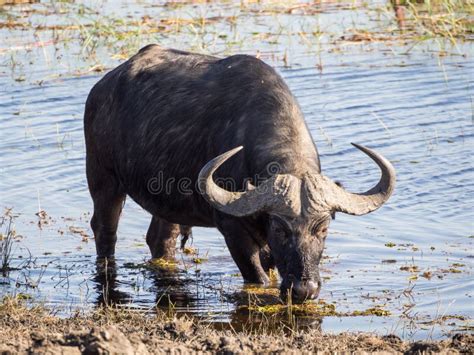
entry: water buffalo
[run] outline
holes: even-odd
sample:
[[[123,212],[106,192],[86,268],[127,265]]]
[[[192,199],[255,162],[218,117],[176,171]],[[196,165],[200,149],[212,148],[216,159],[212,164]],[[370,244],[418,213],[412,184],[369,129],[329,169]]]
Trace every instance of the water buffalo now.
[[[217,227],[224,237],[230,252],[246,282],[267,283],[267,269],[276,265],[282,279],[281,291],[284,296],[290,290],[294,302],[317,297],[321,284],[318,265],[322,254],[331,218],[337,211],[355,215],[361,215],[374,211],[388,200],[395,186],[395,171],[390,162],[374,151],[355,144],[381,168],[381,179],[375,187],[362,194],[351,193],[321,174],[319,156],[296,99],[276,71],[259,59],[245,55],[235,55],[224,59],[149,45],[106,75],[92,89],[87,100],[84,120],[87,180],[94,205],[94,213],[91,221],[98,257],[110,257],[114,255],[118,222],[126,194],[153,216],[146,237],[153,258],[173,258],[178,234],[189,234],[192,226]]]

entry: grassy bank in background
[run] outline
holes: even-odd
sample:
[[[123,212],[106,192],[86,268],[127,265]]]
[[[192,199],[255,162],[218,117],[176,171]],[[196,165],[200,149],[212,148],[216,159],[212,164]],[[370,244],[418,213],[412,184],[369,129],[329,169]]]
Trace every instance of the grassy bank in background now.
[[[291,60],[292,43],[304,46],[317,57],[324,51],[345,51],[348,44],[358,44],[386,42],[415,46],[423,42],[432,41],[436,50],[443,56],[451,53],[464,54],[457,43],[474,40],[474,3],[470,0],[434,0],[430,1],[392,0],[385,4],[353,1],[317,2],[302,3],[298,1],[243,1],[239,2],[165,1],[158,4],[132,4],[126,7],[104,10],[103,5],[69,1],[58,1],[13,5],[0,5],[0,36],[7,39],[0,47],[0,57],[9,60],[11,66],[25,64],[21,55],[39,48],[46,61],[54,62],[50,56],[61,55],[63,63],[70,55],[77,63],[73,64],[75,74],[86,74],[92,71],[104,71],[109,65],[110,60],[123,60],[134,54],[139,48],[148,43],[158,43],[168,46],[176,46],[193,51],[223,55],[239,52],[249,52],[257,56],[263,51],[272,53],[276,61],[288,67],[296,62]],[[334,24],[321,23],[320,19],[323,14],[336,14]],[[17,37],[22,40],[16,41],[7,41]]]

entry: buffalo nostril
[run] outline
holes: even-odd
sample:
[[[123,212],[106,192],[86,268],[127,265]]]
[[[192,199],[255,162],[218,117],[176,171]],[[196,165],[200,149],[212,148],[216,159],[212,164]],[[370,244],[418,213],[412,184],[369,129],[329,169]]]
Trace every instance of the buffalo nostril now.
[[[318,296],[320,287],[319,283],[311,281],[298,281],[293,283],[292,292],[292,296],[293,300],[298,301],[303,301],[316,298]]]

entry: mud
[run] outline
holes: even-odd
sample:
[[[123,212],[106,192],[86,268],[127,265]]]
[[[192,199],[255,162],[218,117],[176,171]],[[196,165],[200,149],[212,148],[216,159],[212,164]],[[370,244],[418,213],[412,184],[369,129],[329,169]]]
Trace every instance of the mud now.
[[[12,299],[4,299],[0,307],[0,354],[26,353],[41,354],[118,354],[185,353],[191,352],[233,354],[242,353],[283,353],[288,354],[322,352],[348,352],[369,353],[374,352],[416,354],[423,353],[474,353],[474,334],[456,334],[452,338],[438,341],[405,342],[395,335],[378,336],[368,333],[355,333],[325,334],[316,329],[292,332],[281,329],[249,331],[221,330],[217,329],[210,323],[186,317],[171,317],[163,313],[150,316],[134,310],[110,308],[97,310],[87,315],[77,314],[68,318],[57,317],[51,311],[41,307],[28,308],[19,301]]]

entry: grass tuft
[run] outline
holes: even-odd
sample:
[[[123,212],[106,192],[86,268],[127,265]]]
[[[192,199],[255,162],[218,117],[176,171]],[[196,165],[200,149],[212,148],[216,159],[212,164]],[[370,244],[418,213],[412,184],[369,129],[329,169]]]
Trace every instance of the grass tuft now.
[[[0,222],[0,227],[4,227],[4,233],[0,233],[0,271],[5,274],[12,269],[10,265],[12,257],[12,248],[14,240],[16,233],[13,227],[13,216],[11,212],[11,209],[7,209],[3,216],[1,217]]]

